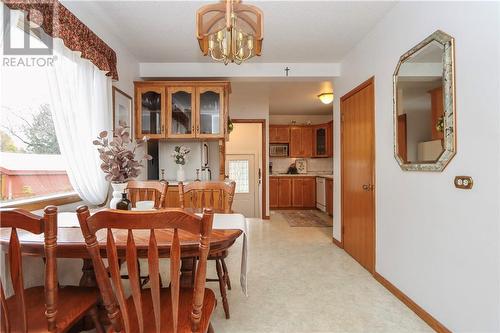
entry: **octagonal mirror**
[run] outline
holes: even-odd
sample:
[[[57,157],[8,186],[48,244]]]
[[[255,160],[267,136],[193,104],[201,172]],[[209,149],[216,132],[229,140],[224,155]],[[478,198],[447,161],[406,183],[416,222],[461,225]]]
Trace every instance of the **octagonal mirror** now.
[[[403,170],[412,171],[442,171],[456,153],[454,66],[454,38],[441,31],[436,31],[409,51],[401,56],[393,76],[394,142],[394,151],[396,159]]]

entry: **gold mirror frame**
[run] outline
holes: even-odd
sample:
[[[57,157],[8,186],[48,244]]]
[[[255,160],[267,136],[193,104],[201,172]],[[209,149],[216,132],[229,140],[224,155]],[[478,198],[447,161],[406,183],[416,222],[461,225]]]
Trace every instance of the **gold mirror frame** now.
[[[403,171],[429,171],[442,172],[456,154],[456,133],[455,86],[455,63],[454,54],[455,50],[454,43],[454,38],[440,30],[438,30],[401,56],[394,72],[393,77],[393,100],[394,156]],[[409,163],[402,160],[398,153],[397,118],[398,114],[397,107],[397,83],[398,73],[401,66],[407,59],[429,44],[434,41],[439,43],[444,46],[443,69],[443,101],[444,117],[443,121],[444,129],[443,152],[436,161],[432,162],[418,163]]]

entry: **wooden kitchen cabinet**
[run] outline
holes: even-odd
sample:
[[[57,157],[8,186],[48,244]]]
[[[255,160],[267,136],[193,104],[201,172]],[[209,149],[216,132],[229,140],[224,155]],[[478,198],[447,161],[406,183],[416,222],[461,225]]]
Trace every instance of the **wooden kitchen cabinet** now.
[[[290,137],[290,128],[289,126],[279,125],[270,125],[269,128],[269,142],[272,143],[289,143]]]
[[[292,183],[291,178],[283,177],[279,177],[278,196],[278,206],[281,208],[287,208],[292,206]]]
[[[279,179],[275,177],[270,177],[269,182],[269,200],[270,208],[274,208],[279,207]]]
[[[153,139],[164,138],[165,136],[165,88],[160,86],[143,86],[135,88],[135,132],[136,138],[141,138],[145,137]],[[130,126],[131,124],[126,124]]]
[[[229,81],[134,81],[136,98],[135,113],[136,138],[140,138],[144,136],[155,139],[179,138],[192,139],[227,139],[227,126],[230,85]]]
[[[295,126],[290,128],[290,141],[289,145],[290,157],[313,157],[313,130],[312,126]]]
[[[168,125],[167,138],[195,138],[195,117],[194,113],[195,109],[195,88],[191,87],[167,87],[167,121]]]
[[[290,179],[292,180],[292,207],[300,208],[303,207],[304,194],[303,191],[303,179],[294,177],[294,178]]]
[[[281,176],[279,177],[270,177],[270,207],[273,208],[292,208],[291,207],[299,209],[308,208],[314,208],[316,205],[316,200],[315,177],[288,176]]]
[[[329,122],[329,123],[317,125],[314,126],[313,149],[313,157],[333,157],[333,122]]]
[[[331,216],[333,216],[333,180],[327,178],[325,183],[326,183],[325,189],[326,193],[326,212]]]
[[[224,134],[224,89],[221,87],[198,87],[196,90],[196,106],[197,110],[196,115],[196,137],[203,138],[221,138]]]
[[[315,208],[316,206],[316,184],[315,177],[308,177],[303,179],[302,187],[303,199],[302,207],[307,208]]]

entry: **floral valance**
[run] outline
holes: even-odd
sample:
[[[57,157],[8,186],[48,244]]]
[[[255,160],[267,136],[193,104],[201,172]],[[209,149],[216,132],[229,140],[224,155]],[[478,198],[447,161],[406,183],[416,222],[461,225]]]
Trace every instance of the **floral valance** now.
[[[27,14],[27,19],[39,25],[50,37],[62,39],[65,45],[70,49],[81,53],[81,57],[89,60],[101,70],[106,71],[108,76],[111,76],[114,80],[118,80],[117,63],[116,52],[112,49],[91,30],[57,0],[2,0],[10,9],[19,10],[24,10]]]

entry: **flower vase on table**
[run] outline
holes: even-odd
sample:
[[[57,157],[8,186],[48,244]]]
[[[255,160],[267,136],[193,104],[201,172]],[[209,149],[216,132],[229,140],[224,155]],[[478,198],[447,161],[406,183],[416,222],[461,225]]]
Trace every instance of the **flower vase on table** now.
[[[176,146],[173,153],[172,154],[173,159],[174,158],[175,162],[178,166],[177,174],[177,178],[176,180],[180,182],[185,180],[185,172],[183,168],[187,160],[187,155],[189,154],[190,150],[190,149],[184,146]]]
[[[176,179],[178,182],[185,181],[185,172],[182,164],[179,164],[178,166],[177,175]]]
[[[142,161],[152,159],[151,155],[145,154],[141,159],[136,159],[136,149],[145,145],[145,139],[141,139],[134,142],[130,139],[129,127],[124,122],[120,121],[113,132],[111,141],[109,140],[107,131],[102,131],[93,143],[96,147],[102,162],[100,166],[105,175],[105,179],[111,182],[111,186],[113,190],[113,197],[109,204],[110,208],[116,209],[116,204],[121,201],[122,195],[125,191],[127,187],[127,181],[134,179],[139,176],[143,166]]]
[[[127,182],[117,183],[111,182],[111,186],[113,190],[112,195],[112,199],[110,200],[109,207],[112,209],[116,209],[116,204],[122,200],[122,196],[125,191],[127,187]]]

